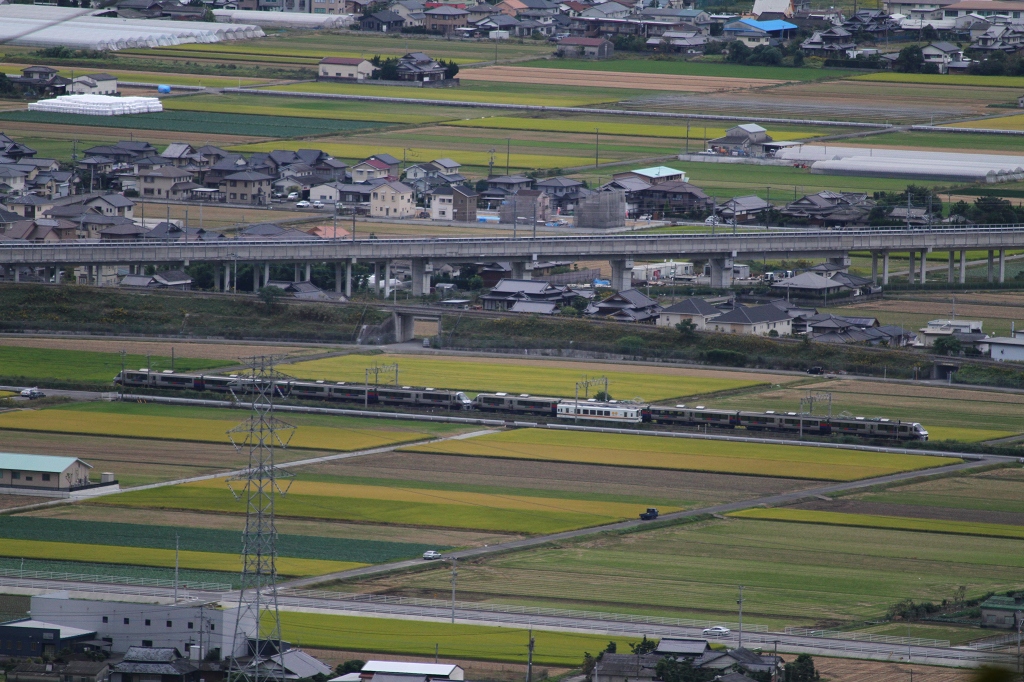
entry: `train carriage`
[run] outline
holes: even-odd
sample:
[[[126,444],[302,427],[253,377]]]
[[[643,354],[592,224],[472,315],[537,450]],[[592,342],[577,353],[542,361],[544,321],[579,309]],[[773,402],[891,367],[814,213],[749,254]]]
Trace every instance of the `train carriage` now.
[[[600,402],[592,399],[587,401],[565,400],[560,401],[557,407],[557,415],[558,419],[638,424],[643,421],[644,406],[629,403],[609,402]]]

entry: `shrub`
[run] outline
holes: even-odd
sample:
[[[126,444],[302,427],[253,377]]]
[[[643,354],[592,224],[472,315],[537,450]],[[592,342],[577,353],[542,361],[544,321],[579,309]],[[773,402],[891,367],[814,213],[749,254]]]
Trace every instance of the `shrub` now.
[[[731,350],[717,349],[706,351],[705,356],[706,361],[710,364],[740,367],[745,366],[747,362],[747,356],[743,353]]]

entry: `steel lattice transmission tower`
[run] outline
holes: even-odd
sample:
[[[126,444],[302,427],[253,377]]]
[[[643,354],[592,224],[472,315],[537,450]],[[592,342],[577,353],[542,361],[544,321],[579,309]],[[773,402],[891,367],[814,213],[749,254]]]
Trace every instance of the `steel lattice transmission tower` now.
[[[295,427],[274,418],[274,397],[281,394],[281,375],[275,371],[273,356],[258,356],[245,359],[246,371],[238,373],[238,379],[232,389],[237,401],[251,407],[250,417],[228,433],[237,451],[248,455],[248,468],[227,481],[236,499],[245,501],[247,508],[245,529],[242,536],[242,576],[234,638],[234,653],[247,650],[251,641],[255,642],[251,662],[242,665],[234,655],[229,668],[229,679],[233,682],[284,682],[284,674],[279,665],[266,665],[266,658],[279,653],[281,635],[276,578],[276,530],[274,512],[275,495],[285,495],[288,486],[282,488],[280,480],[292,477],[275,466],[274,448],[287,448]]]

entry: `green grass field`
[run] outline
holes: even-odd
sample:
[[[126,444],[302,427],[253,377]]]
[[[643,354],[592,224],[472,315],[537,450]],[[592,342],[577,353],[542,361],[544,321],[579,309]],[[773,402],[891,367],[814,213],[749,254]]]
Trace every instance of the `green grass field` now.
[[[277,499],[276,511],[279,516],[343,521],[483,530],[501,532],[540,534],[608,523],[633,517],[643,503],[604,499],[597,496],[560,494],[546,491],[517,491],[495,487],[448,486],[383,479],[353,481],[336,477],[301,475],[291,484],[287,496]],[[125,493],[96,500],[94,504],[146,508],[200,510],[228,513],[242,513],[245,509],[231,494],[223,480],[216,479],[172,487]],[[666,510],[680,509],[666,506]]]
[[[526,361],[473,358],[396,356],[392,355],[371,356],[353,354],[319,360],[292,363],[285,369],[290,375],[306,379],[338,381],[364,381],[366,368],[398,362],[401,384],[456,389],[472,392],[495,392],[500,391],[560,397],[573,397],[576,383],[586,375],[608,377],[610,396],[620,400],[639,396],[645,400],[654,401],[754,386],[768,381],[765,375],[756,375],[746,380],[741,372],[726,378],[693,371],[638,366],[623,370],[620,366],[595,363],[562,363],[546,361]]]
[[[522,664],[526,662],[526,645],[530,635],[526,629],[363,617],[302,613],[281,611],[282,634],[284,638],[308,647],[409,656],[434,656],[436,644],[440,656],[446,659],[488,660]],[[584,652],[597,653],[605,648],[610,640],[617,641],[618,651],[628,651],[628,644],[640,638],[629,638],[534,630],[535,647],[533,662],[542,665],[573,667],[580,665]]]
[[[1018,467],[1001,469],[976,474],[940,478],[876,492],[863,493],[852,497],[867,502],[945,508],[1024,514],[1024,498],[1019,494],[1024,481],[1024,470]]]
[[[504,555],[459,567],[459,590],[483,601],[732,621],[736,618],[737,585],[744,585],[744,621],[776,627],[853,625],[880,618],[889,606],[908,597],[918,602],[951,599],[959,585],[966,585],[968,598],[1020,588],[1024,558],[1018,539],[778,522],[730,518],[600,538]],[[359,589],[414,595],[444,594],[450,576],[442,569],[395,578],[364,581]]]
[[[221,113],[190,111],[173,111],[112,117],[107,117],[27,111],[0,112],[0,121],[11,121],[58,125],[72,125],[80,127],[100,127],[171,131],[186,133],[200,133],[282,138],[329,134],[348,131],[374,129],[382,124],[365,121],[355,121],[326,118],[292,117],[238,113]]]
[[[1024,539],[1024,527],[1006,524],[983,523],[864,514],[780,508],[766,509],[758,508],[733,512],[728,515],[748,519],[810,524],[863,527],[950,534]]]
[[[449,108],[424,106],[415,108],[415,112],[395,111],[395,106],[371,102],[327,101],[299,98],[280,98],[271,100],[258,95],[227,94],[223,95],[201,95],[163,100],[165,110],[281,117],[287,119],[317,119],[321,122],[312,125],[324,125],[325,120],[366,121],[377,123],[423,124],[465,117],[466,111]]]
[[[894,83],[901,83],[947,85],[953,88],[958,88],[963,86],[1020,88],[1024,87],[1024,77],[1010,76],[985,76],[969,75],[925,74],[886,72],[884,73],[874,73],[852,76],[852,80]]]
[[[553,106],[583,106],[630,99],[637,96],[637,92],[633,90],[581,86],[568,89],[559,86],[481,81],[465,81],[459,88],[416,88],[319,82],[276,86],[270,86],[266,89],[283,91],[325,93],[436,100],[513,104],[529,104]],[[658,91],[646,91],[644,95],[653,95]]]
[[[598,61],[565,59],[531,61],[517,65],[531,67],[626,72],[653,74],[702,76],[719,78],[725,77],[801,81],[811,81],[832,78],[842,78],[857,72],[848,70],[836,69],[770,67],[750,66],[708,61],[647,59],[620,57],[615,59]]]
[[[130,403],[77,403],[41,410],[29,410],[0,414],[0,429],[7,429],[164,440],[218,443],[231,443],[227,433],[247,417],[246,413],[214,408],[200,408]],[[301,415],[289,415],[289,422],[297,426],[288,444],[291,448],[338,451],[348,451],[414,441],[429,438],[432,434],[457,432],[459,428],[437,423],[419,431],[419,423],[394,423],[377,420],[328,417],[310,420]]]
[[[51,349],[0,345],[0,376],[11,378],[22,378],[28,381],[54,380],[87,383],[100,383],[111,385],[114,378],[122,369],[122,357],[116,353]],[[177,357],[174,361],[174,368],[178,371],[190,371],[210,369],[230,364],[222,360]],[[157,372],[171,368],[171,357],[150,356],[148,360],[150,369]],[[124,357],[124,367],[136,369],[147,366],[147,356],[130,354]]]
[[[468,128],[517,130],[587,134],[592,134],[596,129],[603,135],[615,135],[633,137],[653,137],[679,139],[689,138],[693,140],[721,137],[725,134],[725,128],[709,128],[694,126],[688,128],[686,124],[665,125],[571,119],[523,118],[504,116],[491,117],[448,122],[443,125]],[[826,134],[822,131],[790,131],[782,132],[773,130],[769,133],[778,141],[803,139],[818,134]]]
[[[0,538],[7,540],[26,540],[89,545],[114,545],[123,548],[173,549],[177,541],[181,550],[202,553],[230,553],[241,548],[241,521],[238,530],[225,530],[205,528],[179,528],[171,526],[148,525],[20,516],[0,516]],[[276,547],[279,556],[337,562],[376,563],[418,556],[424,551],[437,548],[431,545],[410,543],[318,537],[312,542],[310,536],[279,534]]]
[[[520,429],[471,438],[405,447],[407,451],[474,456],[571,462],[619,466],[656,468],[822,480],[848,481],[906,471],[943,466],[961,460],[845,450],[827,450],[811,447],[764,444],[752,444],[636,435],[569,432],[538,429]]]
[[[268,79],[252,78],[242,78],[214,75],[197,75],[104,68],[103,72],[116,76],[121,82],[137,82],[157,84],[218,87],[251,86],[266,83]],[[79,67],[52,67],[57,69],[61,77],[72,78],[74,74],[81,75],[89,70]],[[0,68],[4,68],[6,73],[13,73],[21,70],[27,64],[0,63]]]

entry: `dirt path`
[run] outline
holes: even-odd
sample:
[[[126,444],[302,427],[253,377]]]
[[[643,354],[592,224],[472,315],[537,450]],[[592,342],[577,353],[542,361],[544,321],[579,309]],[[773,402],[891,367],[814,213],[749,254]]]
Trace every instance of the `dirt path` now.
[[[678,91],[704,93],[728,90],[757,88],[781,84],[788,81],[725,77],[713,78],[698,76],[686,76],[564,69],[499,66],[460,71],[460,79],[468,80],[553,85],[583,86],[665,91]]]

